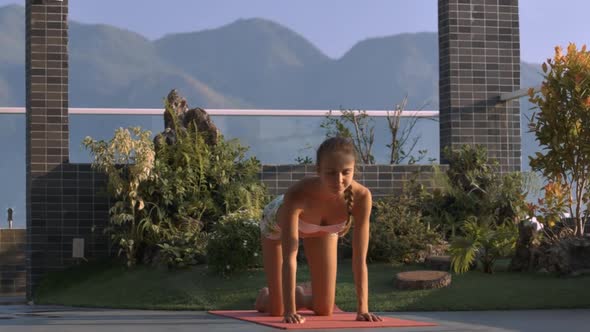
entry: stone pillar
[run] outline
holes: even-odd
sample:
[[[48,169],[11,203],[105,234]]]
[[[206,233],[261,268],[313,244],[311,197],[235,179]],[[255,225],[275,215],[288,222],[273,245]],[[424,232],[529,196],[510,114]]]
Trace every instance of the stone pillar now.
[[[441,163],[447,163],[442,154],[443,147],[450,146],[454,149],[464,144],[480,144],[487,147],[489,157],[499,161],[501,172],[519,171],[521,166],[520,109],[518,100],[503,102],[499,101],[500,93],[520,90],[520,57],[518,0],[438,0],[439,31],[439,107]]]
[[[26,254],[27,276],[27,298],[31,299],[32,289],[44,272],[62,266],[64,251],[71,250],[71,243],[63,241],[64,220],[63,215],[65,200],[63,194],[63,165],[68,162],[68,48],[68,0],[26,0],[26,179],[27,239]]]

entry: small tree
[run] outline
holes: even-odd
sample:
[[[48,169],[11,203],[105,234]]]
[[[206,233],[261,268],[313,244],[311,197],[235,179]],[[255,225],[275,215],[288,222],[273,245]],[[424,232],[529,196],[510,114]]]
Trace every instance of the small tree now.
[[[424,158],[428,150],[418,150],[418,158],[411,155],[421,136],[422,135],[415,136],[410,142],[410,134],[413,130],[419,118],[415,116],[408,117],[406,125],[405,127],[400,126],[402,114],[407,104],[407,95],[403,100],[401,104],[396,105],[395,109],[390,112],[388,110],[387,120],[391,135],[391,143],[386,145],[390,150],[390,164],[399,164],[409,157],[408,164],[414,164]]]
[[[351,138],[354,144],[361,163],[366,164],[375,164],[375,159],[372,151],[374,142],[374,120],[367,114],[365,110],[347,110],[341,109],[339,117],[333,116],[331,110],[322,123],[320,127],[327,130],[326,137],[341,136]],[[399,164],[408,158],[408,164],[413,164],[420,161],[425,157],[427,150],[419,150],[417,158],[411,155],[420,137],[416,136],[410,142],[410,134],[418,121],[418,117],[414,116],[409,117],[405,127],[400,126],[401,117],[407,103],[407,96],[401,104],[396,105],[395,110],[387,112],[387,120],[391,135],[391,139],[390,143],[386,145],[390,150],[390,164]],[[298,158],[297,162],[303,163]]]
[[[340,136],[347,137],[352,139],[357,153],[360,160],[363,164],[374,164],[375,160],[372,151],[374,140],[374,122],[364,110],[362,111],[347,110],[341,109],[341,117],[333,117],[331,110],[321,126],[321,127],[327,130],[327,137]],[[352,125],[354,133],[347,127],[347,123]]]
[[[540,111],[532,116],[531,130],[536,133],[536,138],[544,149],[544,153],[538,151],[534,157],[529,157],[531,166],[533,170],[539,171],[550,180],[570,189],[569,204],[570,213],[575,222],[575,235],[584,235],[584,218],[581,205],[589,203],[589,196],[588,192],[590,176],[590,54],[584,45],[579,51],[574,43],[570,43],[567,50],[567,55],[562,54],[562,49],[558,45],[555,49],[555,56],[542,65],[544,79],[540,92],[529,89],[529,99]]]

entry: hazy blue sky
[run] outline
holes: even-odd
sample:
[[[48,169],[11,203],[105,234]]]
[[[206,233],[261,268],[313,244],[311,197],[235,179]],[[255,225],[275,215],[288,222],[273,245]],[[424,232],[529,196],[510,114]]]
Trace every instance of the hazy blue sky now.
[[[221,26],[242,18],[262,17],[272,20],[288,27],[301,34],[330,56],[339,57],[357,42],[366,38],[395,34],[404,32],[437,31],[437,0],[157,0],[70,0],[70,19],[88,23],[105,23],[135,31],[151,39],[160,37],[168,33],[203,30]],[[553,54],[553,47],[558,44],[566,46],[569,41],[590,44],[590,20],[588,16],[590,0],[520,0],[521,36],[521,55],[523,60],[540,63]],[[15,3],[24,5],[25,0],[0,0],[0,5]]]

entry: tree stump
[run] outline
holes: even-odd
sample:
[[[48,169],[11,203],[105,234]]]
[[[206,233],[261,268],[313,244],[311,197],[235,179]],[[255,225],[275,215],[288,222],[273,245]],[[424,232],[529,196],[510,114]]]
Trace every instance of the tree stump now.
[[[450,271],[451,265],[451,260],[450,256],[430,256],[426,258],[425,262],[425,266],[433,270],[446,271]]]
[[[451,284],[451,274],[445,271],[423,270],[418,271],[410,271],[397,273],[394,282],[396,288],[404,290],[428,289],[437,288],[442,288]]]

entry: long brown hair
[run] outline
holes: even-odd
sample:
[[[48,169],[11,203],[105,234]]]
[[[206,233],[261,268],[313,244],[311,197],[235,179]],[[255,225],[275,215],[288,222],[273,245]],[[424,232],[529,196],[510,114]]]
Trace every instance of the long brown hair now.
[[[326,154],[336,152],[342,152],[352,156],[355,161],[355,169],[357,157],[355,147],[351,139],[341,136],[337,136],[326,139],[318,148],[316,154],[316,164],[319,168],[322,159]],[[341,238],[347,234],[351,227],[353,218],[352,211],[354,200],[352,188],[351,184],[344,190],[344,196],[347,206],[348,217],[343,230],[338,233]]]

